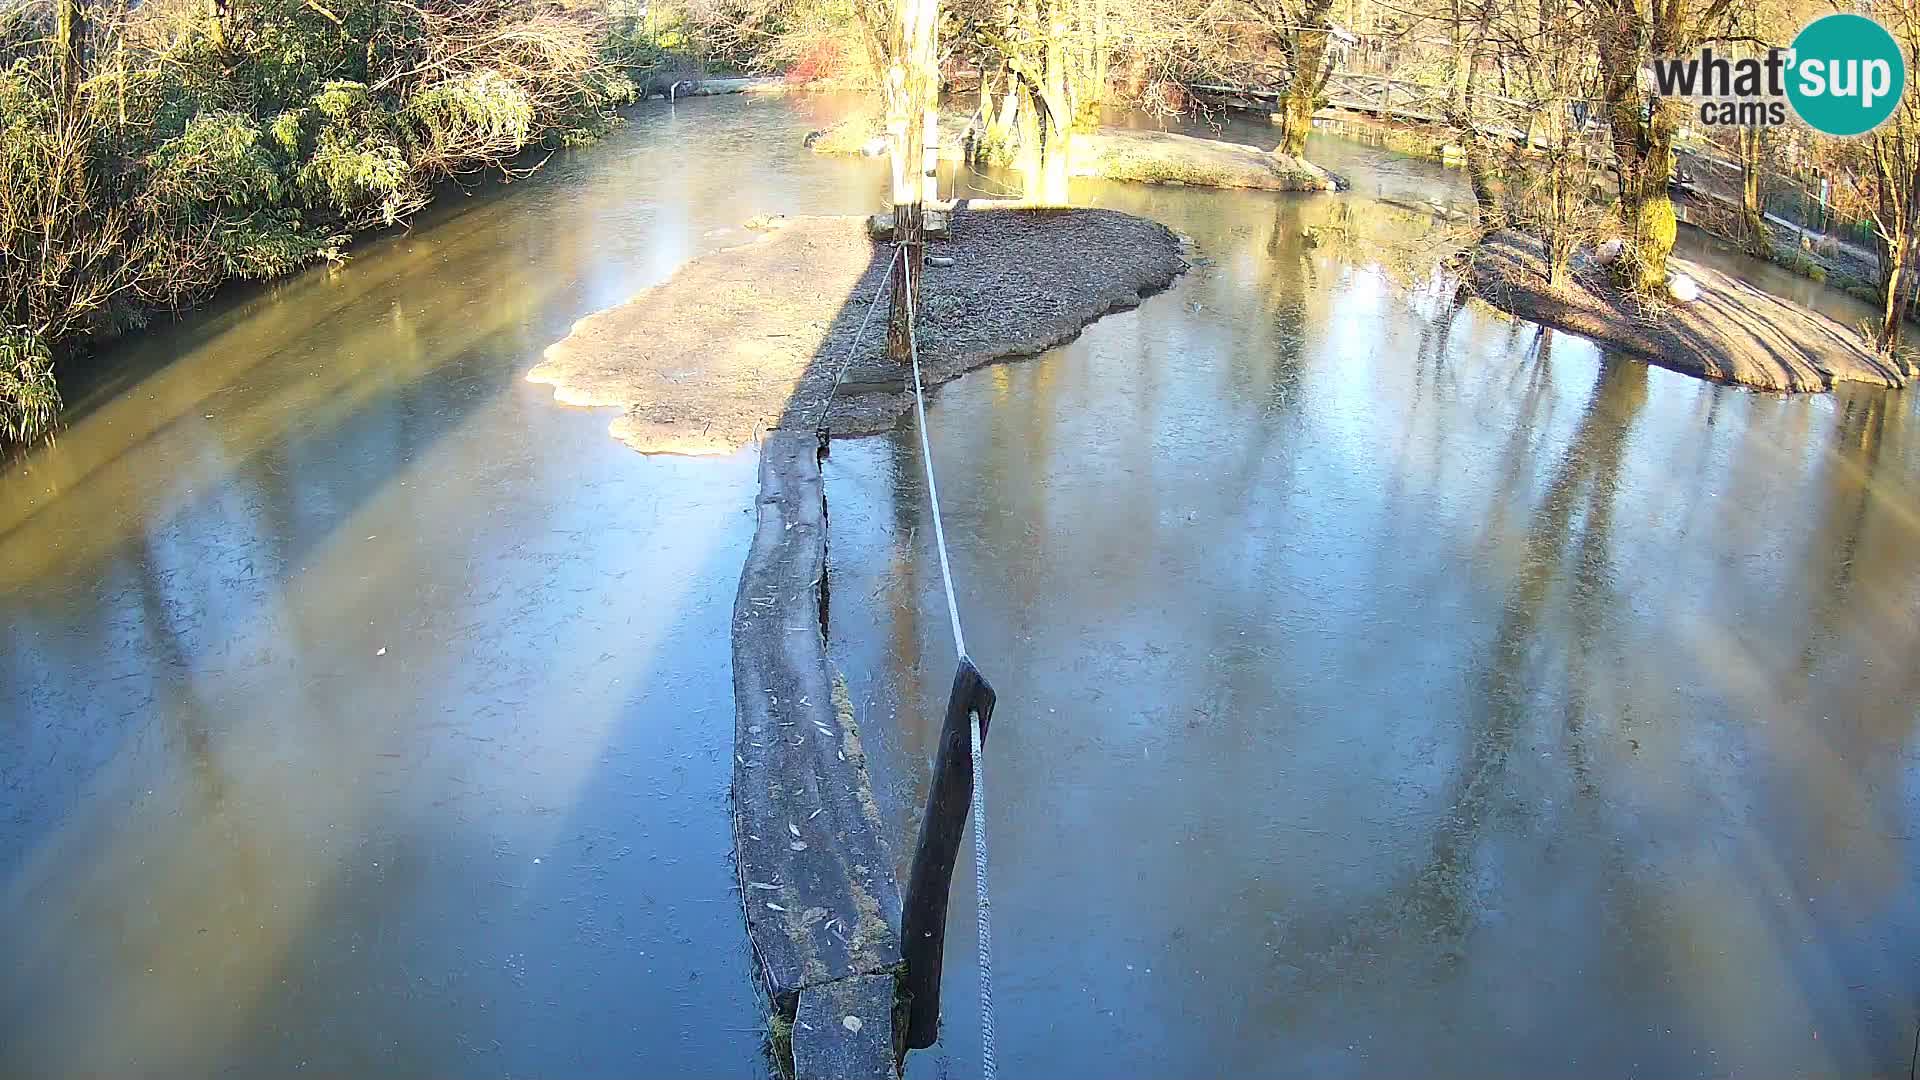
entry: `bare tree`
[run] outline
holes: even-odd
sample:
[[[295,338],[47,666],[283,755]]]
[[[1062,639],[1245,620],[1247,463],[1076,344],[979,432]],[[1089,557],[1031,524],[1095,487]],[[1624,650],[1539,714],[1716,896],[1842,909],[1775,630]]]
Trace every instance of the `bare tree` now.
[[[1748,253],[1760,258],[1769,258],[1772,252],[1771,230],[1766,223],[1763,188],[1767,165],[1767,129],[1758,125],[1747,125],[1737,131],[1738,157],[1741,169],[1741,218],[1742,242]]]
[[[1824,145],[1843,182],[1839,189],[1844,208],[1863,213],[1873,222],[1880,274],[1881,316],[1872,336],[1879,351],[1890,355],[1899,345],[1912,291],[1916,243],[1920,241],[1920,102],[1911,90],[1901,97],[1889,119],[1865,138]],[[1910,73],[1920,61],[1920,0],[1878,0],[1869,12],[1891,31],[1902,50]]]

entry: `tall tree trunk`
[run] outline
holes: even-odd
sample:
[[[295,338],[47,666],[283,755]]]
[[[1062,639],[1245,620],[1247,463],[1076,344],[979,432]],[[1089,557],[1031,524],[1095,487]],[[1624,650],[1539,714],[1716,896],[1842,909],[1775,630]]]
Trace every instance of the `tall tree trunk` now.
[[[230,0],[206,0],[206,29],[209,40],[216,52],[224,53],[228,46],[228,25],[230,17]]]
[[[891,151],[894,236],[901,249],[901,274],[891,292],[888,345],[890,358],[904,363],[909,357],[909,322],[919,307],[919,286],[924,264],[923,212],[924,180],[929,131],[926,122],[936,109],[938,73],[935,67],[938,0],[897,0],[891,65],[887,74],[889,139]]]
[[[1071,166],[1071,140],[1074,123],[1074,116],[1066,70],[1067,57],[1062,40],[1065,28],[1056,18],[1049,21],[1045,60],[1045,127],[1042,135],[1040,203],[1049,206],[1065,206],[1069,200],[1068,185]]]
[[[1891,355],[1899,343],[1909,298],[1907,279],[1911,276],[1916,227],[1920,222],[1920,173],[1916,168],[1906,117],[1900,117],[1874,134],[1871,142],[1877,203],[1876,214],[1876,244],[1882,279],[1882,319],[1874,342],[1881,355]]]
[[[83,77],[86,34],[86,14],[81,0],[54,0],[55,20],[52,47],[56,65],[56,78],[60,102],[65,107],[71,107],[75,102]]]
[[[1505,216],[1499,204],[1493,167],[1477,122],[1477,108],[1474,80],[1483,55],[1491,18],[1490,3],[1480,0],[1471,39],[1464,38],[1464,27],[1459,0],[1454,1],[1452,69],[1448,95],[1448,121],[1463,146],[1466,170],[1482,229],[1490,231],[1506,226]]]
[[[1677,221],[1668,188],[1673,172],[1677,111],[1672,103],[1640,90],[1639,75],[1650,56],[1679,55],[1697,46],[1716,20],[1724,16],[1729,5],[1719,0],[1694,9],[1682,0],[1666,0],[1643,12],[1636,3],[1618,2],[1606,16],[1596,43],[1618,176],[1619,218],[1625,241],[1624,256],[1616,266],[1625,284],[1642,292],[1654,292],[1665,285],[1666,263],[1677,235]]]
[[[1021,77],[1023,104],[1017,109],[1020,141],[1019,166],[1024,175],[1027,201],[1042,206],[1065,206],[1069,200],[1072,135],[1071,108],[1064,95],[1054,96],[1045,85],[1036,88],[1030,79]]]
[[[1020,43],[1018,56],[1008,53],[1008,66],[1020,95],[1018,112],[1020,168],[1024,175],[1027,201],[1041,206],[1062,206],[1068,202],[1075,106],[1069,64],[1075,62],[1066,47],[1067,26],[1059,19],[1056,4],[1027,0],[1020,10],[1010,9],[1009,38]]]
[[[1503,228],[1506,224],[1506,215],[1498,196],[1496,171],[1490,159],[1487,146],[1474,118],[1474,93],[1470,86],[1464,98],[1465,105],[1464,122],[1460,134],[1465,154],[1465,167],[1482,226],[1491,229]]]
[[[1018,139],[1016,164],[1023,176],[1024,189],[1030,201],[1037,201],[1041,190],[1042,160],[1042,119],[1044,108],[1039,94],[1033,91],[1030,83],[1023,77],[1020,81],[1020,95],[1013,111]]]
[[[1669,105],[1641,94],[1636,90],[1608,100],[1608,112],[1618,171],[1619,218],[1626,244],[1620,265],[1627,285],[1648,293],[1664,287],[1667,263],[1677,235],[1677,220],[1669,193],[1674,159],[1673,144],[1675,124]]]
[[[1291,28],[1292,74],[1280,103],[1281,140],[1273,153],[1297,158],[1303,155],[1315,112],[1329,73],[1329,34],[1327,30],[1327,14],[1331,7],[1330,0],[1315,0],[1308,7],[1305,26]]]
[[[1744,245],[1749,254],[1762,258],[1769,258],[1772,254],[1771,232],[1766,222],[1762,189],[1764,162],[1764,129],[1757,126],[1741,128],[1739,135],[1740,158],[1742,169],[1742,219]]]
[[[931,101],[923,108],[922,139],[922,167],[920,171],[922,205],[938,202],[938,172],[940,147],[937,103]]]
[[[997,141],[1003,131],[999,90],[1002,71],[983,62],[975,111],[970,121],[963,152],[966,161],[973,164],[987,164],[993,162],[1000,151]]]
[[[1450,41],[1449,57],[1450,65],[1448,84],[1448,111],[1454,118],[1464,114],[1464,102],[1475,63],[1467,59],[1471,51],[1466,33],[1465,13],[1460,0],[1452,0],[1448,30]],[[1479,37],[1483,38],[1488,11],[1484,0],[1480,7]]]
[[[1889,246],[1890,250],[1883,258],[1883,304],[1882,319],[1875,340],[1876,350],[1883,355],[1891,355],[1899,344],[1906,313],[1909,291],[1906,286],[1909,270],[1911,238],[1902,236]]]
[[[1021,96],[1017,79],[1009,78],[1009,87],[1002,100],[987,133],[988,145],[992,148],[987,161],[996,164],[1007,164],[1011,162],[1013,142],[1021,117],[1020,101]]]
[[[1107,0],[1094,0],[1093,45],[1094,55],[1091,92],[1096,103],[1104,103],[1109,95],[1109,45],[1107,11]]]

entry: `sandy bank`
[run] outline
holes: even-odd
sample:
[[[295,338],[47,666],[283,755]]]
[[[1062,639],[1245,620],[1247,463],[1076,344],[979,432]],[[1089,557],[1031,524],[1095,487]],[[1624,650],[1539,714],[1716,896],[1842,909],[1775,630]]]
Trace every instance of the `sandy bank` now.
[[[1582,254],[1551,290],[1546,286],[1541,244],[1530,237],[1501,231],[1488,237],[1474,253],[1470,281],[1477,295],[1513,314],[1593,339],[1600,344],[1692,376],[1772,391],[1818,392],[1844,381],[1900,387],[1913,373],[1895,362],[1875,355],[1853,329],[1702,265],[1677,257],[1670,259],[1671,270],[1692,276],[1704,293],[1693,303],[1645,306],[1621,295],[1604,270]]]
[[[1291,191],[1335,191],[1342,185],[1337,177],[1307,160],[1260,150],[1255,147],[1161,131],[1109,129],[1074,136],[1072,175],[1122,181],[1180,184],[1218,188]]]

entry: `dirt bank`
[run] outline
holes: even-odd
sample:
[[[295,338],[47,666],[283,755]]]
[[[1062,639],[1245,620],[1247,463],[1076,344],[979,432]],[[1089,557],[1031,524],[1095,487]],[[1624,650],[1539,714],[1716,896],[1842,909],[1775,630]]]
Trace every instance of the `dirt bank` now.
[[[1262,151],[1251,146],[1160,131],[1104,129],[1074,136],[1072,171],[1075,176],[1149,183],[1171,183],[1220,188],[1292,191],[1338,191],[1342,183],[1332,174],[1304,159]]]
[[[1474,253],[1470,282],[1477,294],[1510,313],[1591,338],[1599,343],[1689,375],[1773,391],[1818,392],[1845,380],[1883,386],[1902,386],[1913,372],[1868,350],[1857,333],[1827,317],[1792,304],[1703,265],[1676,257],[1669,260],[1671,269],[1694,278],[1703,295],[1692,303],[1648,306],[1622,296],[1604,270],[1583,254],[1552,289],[1546,288],[1541,244],[1530,237],[1503,231],[1487,238]]]
[[[813,429],[824,418],[836,435],[885,431],[910,404],[903,372],[885,357],[885,301],[882,297],[855,354],[848,352],[883,280],[894,247],[869,241],[863,217],[818,217],[762,221],[756,240],[693,260],[670,279],[619,306],[581,320],[527,377],[552,386],[561,403],[623,409],[611,428],[613,435],[642,452],[729,453],[774,427]],[[1094,319],[1168,286],[1186,267],[1179,239],[1160,224],[1111,210],[957,210],[951,238],[930,242],[920,337],[924,374],[935,385],[998,359],[1031,355],[1070,339]],[[951,258],[952,266],[932,266],[932,258]],[[829,393],[844,368],[839,394]]]

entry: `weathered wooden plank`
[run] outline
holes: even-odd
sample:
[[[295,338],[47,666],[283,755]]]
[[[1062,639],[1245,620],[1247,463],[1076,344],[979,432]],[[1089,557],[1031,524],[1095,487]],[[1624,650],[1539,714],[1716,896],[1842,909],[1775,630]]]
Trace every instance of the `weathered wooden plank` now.
[[[897,1075],[892,1034],[892,1011],[895,995],[892,976],[862,976],[802,990],[793,1024],[794,1080],[890,1080]]]
[[[938,1039],[944,946],[951,881],[974,790],[976,767],[971,748],[972,719],[978,716],[983,749],[996,700],[995,692],[968,658],[962,657],[958,662],[934,762],[932,778],[911,873],[902,926],[904,956],[908,967],[904,979],[909,1008],[905,1042],[912,1049],[928,1048]]]
[[[771,432],[762,450],[756,530],[737,594],[732,628],[736,725],[733,819],[736,855],[749,934],[761,982],[778,1009],[790,1016],[801,989],[855,976],[891,974],[900,967],[898,889],[850,706],[828,673],[822,624],[827,531],[817,436],[810,431]]]

